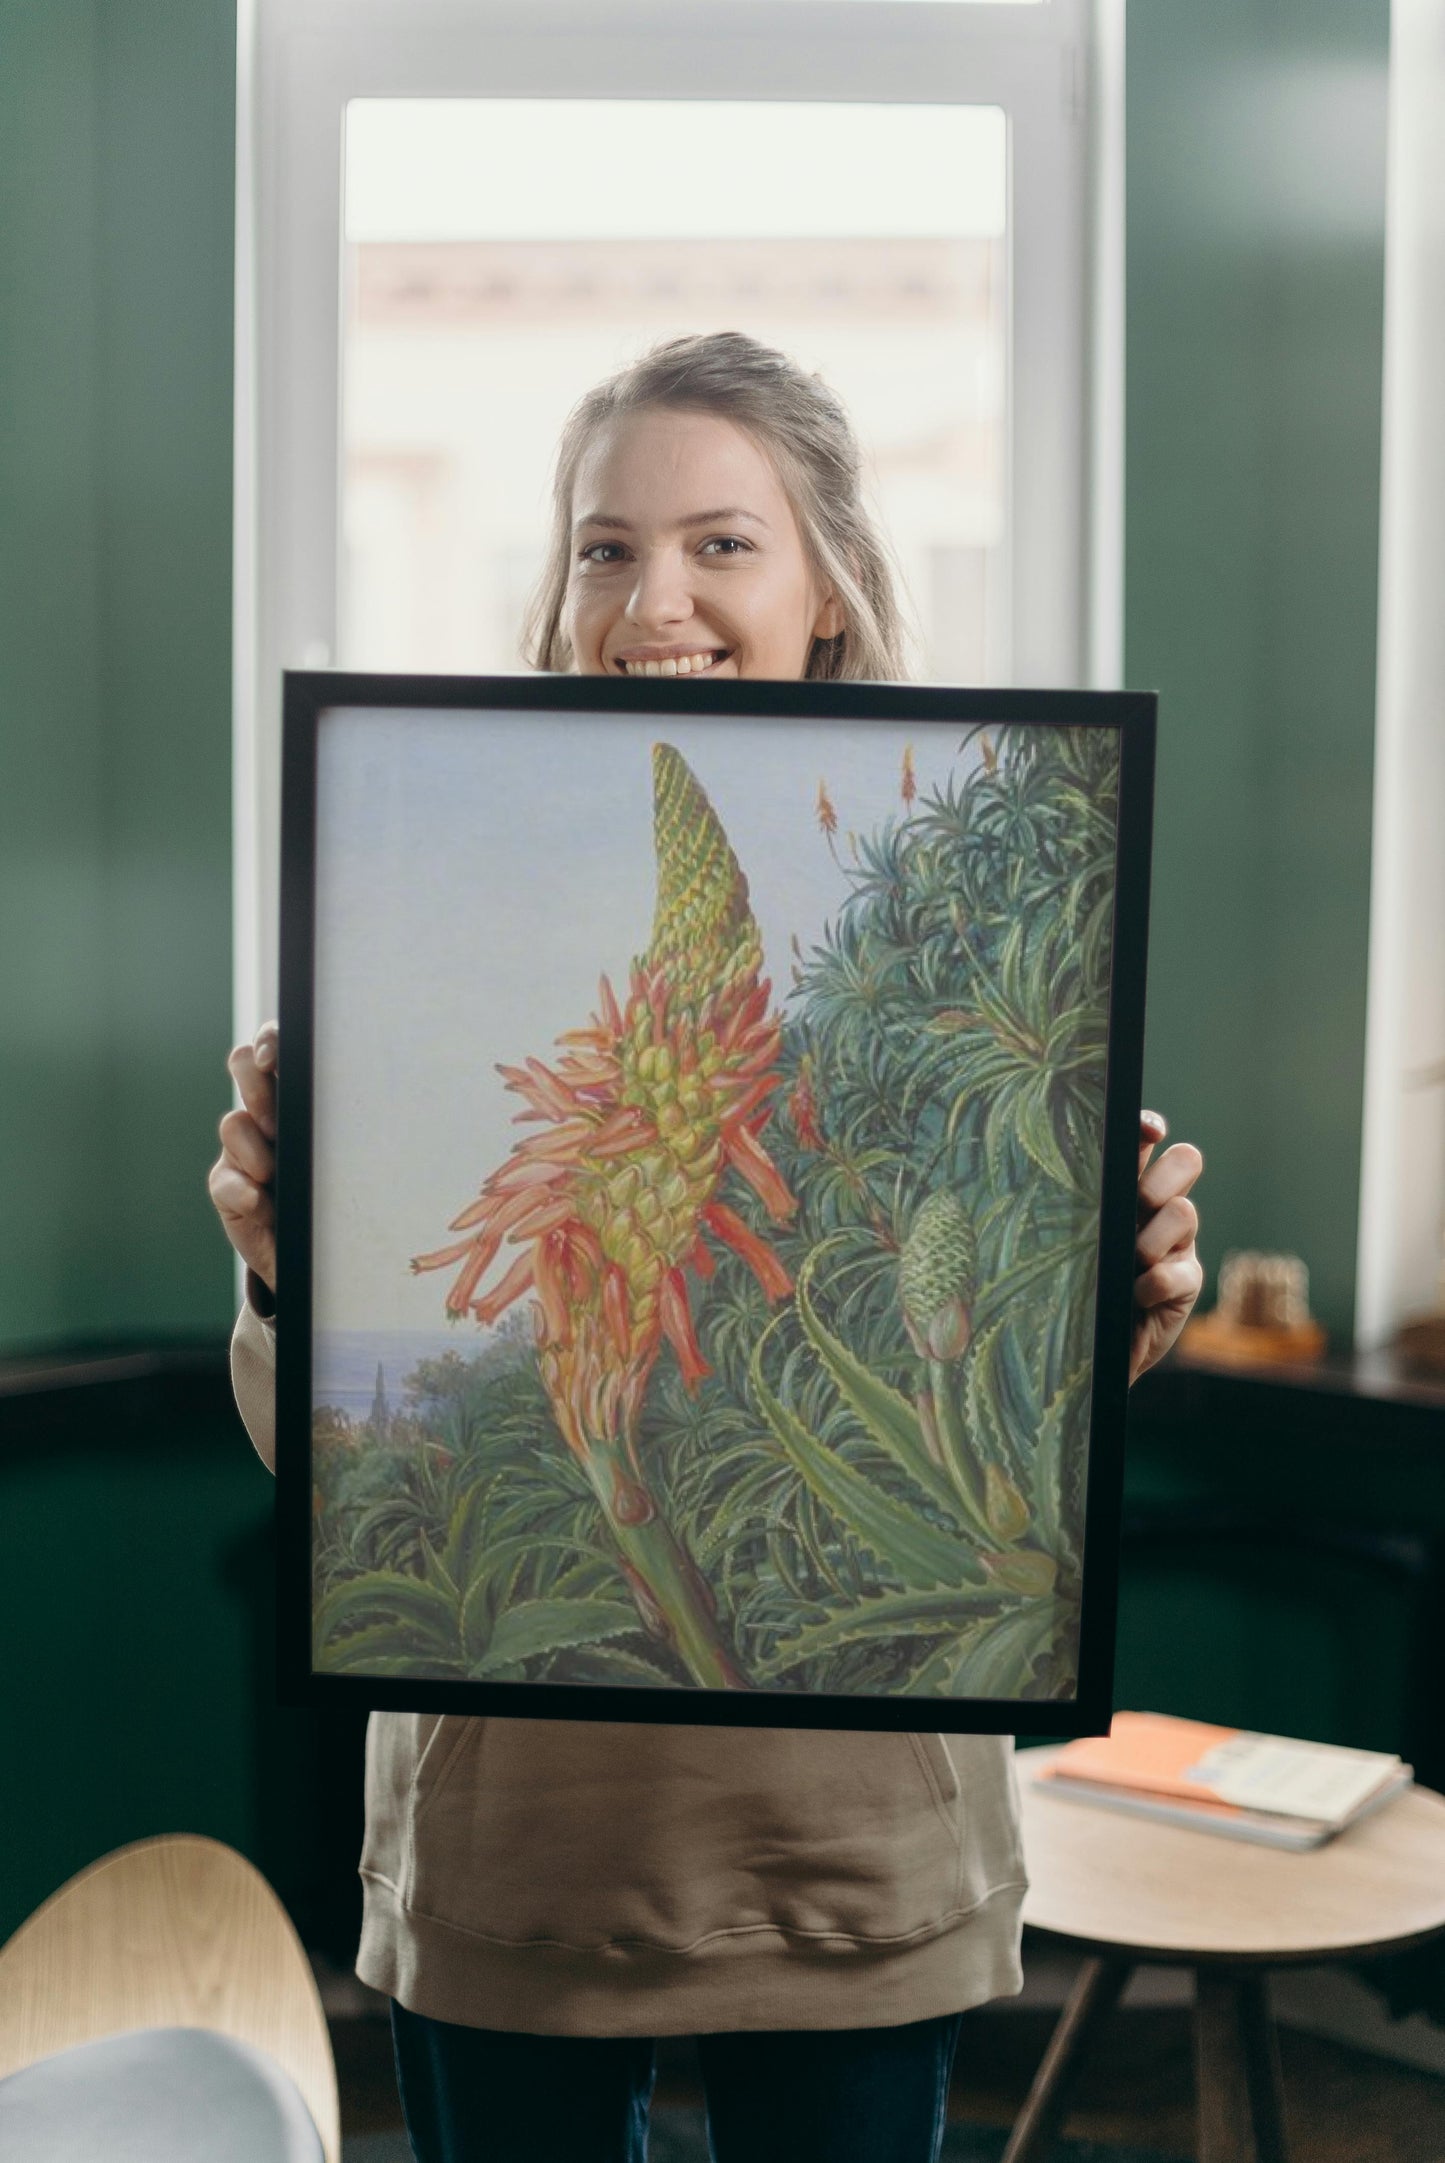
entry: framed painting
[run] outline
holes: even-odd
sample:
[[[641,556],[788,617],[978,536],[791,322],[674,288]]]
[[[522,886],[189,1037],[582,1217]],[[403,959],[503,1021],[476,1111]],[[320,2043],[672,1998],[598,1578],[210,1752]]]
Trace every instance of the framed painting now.
[[[464,679],[291,674],[285,689],[279,1178],[278,1468],[282,1688],[289,1700],[527,1716],[1037,1733],[1099,1732],[1109,1722],[1135,1219],[1154,718],[1151,696],[555,677]]]

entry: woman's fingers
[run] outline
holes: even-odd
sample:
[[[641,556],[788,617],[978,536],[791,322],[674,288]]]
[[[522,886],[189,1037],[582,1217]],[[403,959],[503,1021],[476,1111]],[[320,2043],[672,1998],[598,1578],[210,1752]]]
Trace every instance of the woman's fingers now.
[[[245,1263],[274,1293],[276,1266],[274,1203],[269,1188],[254,1181],[224,1152],[211,1169],[208,1180],[209,1193],[230,1242]]]
[[[1187,1194],[1204,1171],[1204,1162],[1201,1152],[1192,1144],[1177,1142],[1143,1172],[1138,1189],[1141,1222],[1175,1197]]]
[[[1138,1276],[1135,1281],[1134,1293],[1136,1305],[1145,1310],[1174,1306],[1183,1308],[1186,1314],[1197,1298],[1203,1282],[1202,1266],[1191,1251],[1180,1254],[1172,1254]]]
[[[228,1239],[246,1264],[274,1294],[276,1270],[274,1194],[276,1115],[276,1075],[279,1053],[279,1030],[274,1020],[261,1025],[251,1043],[234,1046],[226,1063],[241,1098],[242,1108],[229,1110],[219,1121],[221,1153],[208,1175],[208,1190]]]
[[[1136,1239],[1136,1260],[1141,1269],[1151,1266],[1172,1252],[1186,1250],[1193,1244],[1198,1228],[1198,1211],[1186,1195],[1177,1194],[1148,1216],[1140,1226]]]
[[[1135,1315],[1130,1368],[1131,1383],[1165,1354],[1176,1340],[1202,1288],[1202,1271],[1195,1250],[1199,1214],[1187,1196],[1204,1169],[1201,1151],[1186,1142],[1173,1145],[1154,1162],[1149,1161],[1154,1142],[1167,1130],[1155,1114],[1141,1117],[1136,1250]]]
[[[230,1110],[219,1121],[219,1134],[222,1145],[223,1161],[229,1161],[259,1185],[268,1186],[274,1181],[275,1150],[249,1111]]]
[[[279,1034],[275,1022],[262,1024],[252,1043],[236,1045],[228,1056],[227,1066],[235,1082],[244,1107],[264,1133],[272,1139],[275,1134],[276,1093],[275,1077],[279,1053]]]
[[[265,1224],[273,1212],[271,1197],[267,1189],[252,1179],[224,1155],[212,1166],[208,1179],[208,1191],[218,1212],[229,1226],[232,1222],[248,1229]]]
[[[1154,1148],[1167,1137],[1168,1129],[1167,1121],[1162,1114],[1144,1109],[1140,1116],[1139,1156],[1138,1173],[1141,1179]]]

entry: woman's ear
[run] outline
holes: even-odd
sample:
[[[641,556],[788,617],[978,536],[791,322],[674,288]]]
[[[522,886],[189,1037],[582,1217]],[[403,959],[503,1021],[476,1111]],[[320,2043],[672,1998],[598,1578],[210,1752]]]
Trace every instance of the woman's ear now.
[[[813,639],[829,640],[838,636],[846,628],[843,607],[834,595],[830,594],[823,603],[813,627],[812,634]]]

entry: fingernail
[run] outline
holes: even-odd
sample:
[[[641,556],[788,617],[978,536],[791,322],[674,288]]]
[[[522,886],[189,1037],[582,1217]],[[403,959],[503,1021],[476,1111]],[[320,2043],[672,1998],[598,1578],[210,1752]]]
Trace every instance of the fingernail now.
[[[1141,1123],[1150,1127],[1162,1138],[1168,1134],[1168,1123],[1162,1114],[1145,1109],[1141,1114]]]

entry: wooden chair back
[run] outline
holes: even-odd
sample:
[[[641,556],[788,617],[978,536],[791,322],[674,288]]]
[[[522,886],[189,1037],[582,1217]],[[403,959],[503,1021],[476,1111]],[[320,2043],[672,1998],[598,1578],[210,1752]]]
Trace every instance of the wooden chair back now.
[[[63,1885],[0,1947],[0,2078],[72,2045],[143,2028],[179,2026],[208,2029],[241,2040],[270,2055],[294,2080],[317,2126],[328,2163],[340,2163],[338,2086],[329,2033],[310,1965],[285,1909],[263,1876],[237,1852],[211,1838],[168,1834],[139,1842],[100,1858]]]

